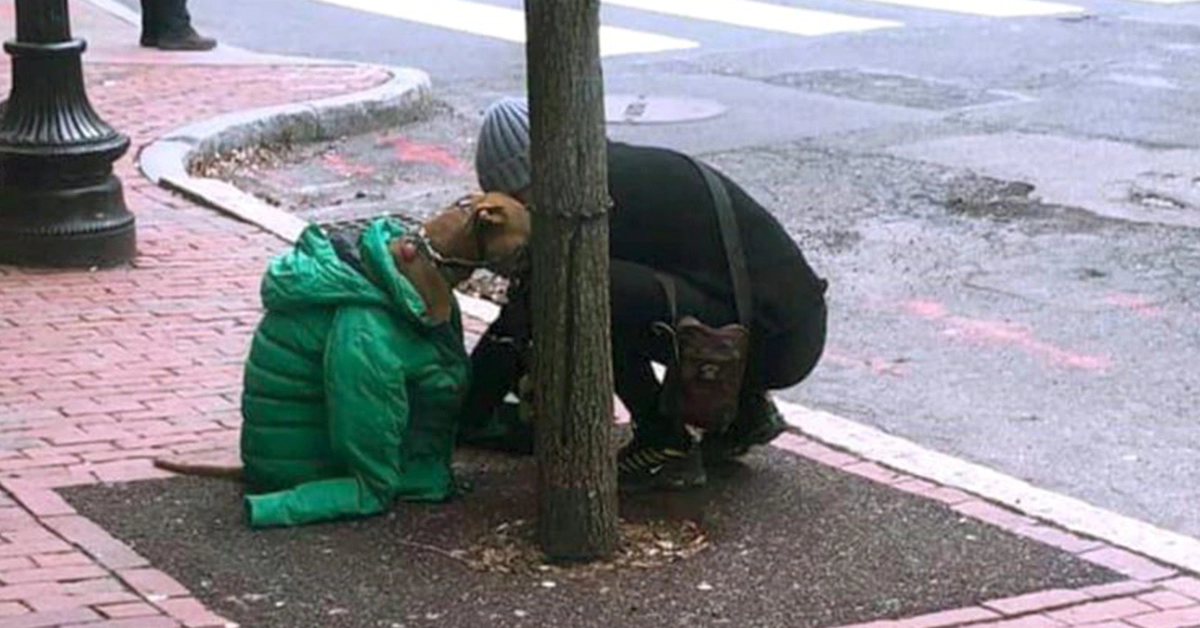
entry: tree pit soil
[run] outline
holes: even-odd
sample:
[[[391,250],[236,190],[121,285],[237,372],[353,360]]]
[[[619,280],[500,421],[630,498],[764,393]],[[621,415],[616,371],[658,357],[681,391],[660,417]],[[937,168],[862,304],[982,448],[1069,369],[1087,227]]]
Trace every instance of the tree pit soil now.
[[[546,565],[530,541],[536,509],[534,460],[466,450],[456,457],[458,476],[470,489],[463,496],[445,504],[400,504],[387,516],[289,529],[252,531],[243,524],[240,485],[226,480],[182,478],[66,489],[67,501],[183,584],[215,612],[246,627],[560,626],[609,628],[663,626],[741,626],[801,628],[847,624],[935,612],[1044,589],[1080,587],[1116,581],[1119,575],[1049,547],[962,516],[944,505],[766,447],[738,464],[711,471],[707,488],[687,493],[663,493],[622,497],[623,550],[613,561],[583,566]]]

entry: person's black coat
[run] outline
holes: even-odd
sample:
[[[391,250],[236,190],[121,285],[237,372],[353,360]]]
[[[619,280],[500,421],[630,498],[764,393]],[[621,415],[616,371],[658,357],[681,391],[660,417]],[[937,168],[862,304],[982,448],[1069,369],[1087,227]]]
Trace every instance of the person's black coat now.
[[[612,258],[639,263],[684,279],[708,294],[733,301],[729,271],[712,197],[701,174],[684,155],[672,150],[610,142],[608,148],[608,188],[614,204],[610,217],[610,249]],[[754,300],[752,328],[756,337],[766,338],[798,328],[822,305],[825,283],[814,273],[796,244],[778,221],[736,183],[722,175],[736,217],[746,260]],[[704,321],[712,326],[733,321]]]

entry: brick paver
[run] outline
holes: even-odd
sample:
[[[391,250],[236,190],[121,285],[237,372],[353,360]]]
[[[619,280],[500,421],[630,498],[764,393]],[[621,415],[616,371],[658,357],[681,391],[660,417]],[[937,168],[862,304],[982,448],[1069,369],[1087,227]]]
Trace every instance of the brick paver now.
[[[1047,613],[1049,617],[1065,623],[1074,625],[1087,624],[1103,621],[1120,619],[1153,612],[1158,609],[1137,599],[1122,598],[1112,600],[1087,603],[1077,606]]]
[[[1177,571],[1160,565],[1140,556],[1118,548],[1105,547],[1083,553],[1081,557],[1124,574],[1136,580],[1151,581],[1165,578],[1176,575]]]
[[[1200,601],[1200,579],[1192,577],[1180,577],[1162,582],[1163,586],[1169,589],[1189,596]]]
[[[982,605],[1005,615],[1022,615],[1035,612],[1072,605],[1091,600],[1090,596],[1079,591],[1058,589],[1039,592],[986,602]]]
[[[1045,615],[1036,614],[1032,614],[994,622],[990,622],[974,625],[980,628],[1062,628],[1066,625],[1061,622],[1050,618]]]

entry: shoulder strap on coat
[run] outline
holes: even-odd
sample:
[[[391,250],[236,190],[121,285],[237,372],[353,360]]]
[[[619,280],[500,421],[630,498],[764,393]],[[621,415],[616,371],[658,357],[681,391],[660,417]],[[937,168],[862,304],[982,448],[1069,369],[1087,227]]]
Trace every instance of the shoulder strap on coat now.
[[[702,175],[712,197],[724,246],[739,322],[749,329],[752,318],[753,301],[748,272],[736,219],[728,192],[724,184],[710,167],[695,158],[687,157]]]

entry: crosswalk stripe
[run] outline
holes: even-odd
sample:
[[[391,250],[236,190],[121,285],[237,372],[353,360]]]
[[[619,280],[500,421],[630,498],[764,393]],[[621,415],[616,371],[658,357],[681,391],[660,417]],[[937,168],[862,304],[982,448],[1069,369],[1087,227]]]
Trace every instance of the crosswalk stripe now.
[[[902,22],[807,9],[756,0],[601,0],[604,4],[680,17],[803,36],[813,36],[866,31],[904,26]],[[313,0],[328,4],[467,33],[523,44],[526,39],[524,10],[465,0]],[[1045,0],[841,0],[845,2],[892,5],[901,7],[998,18],[1047,16],[1082,13],[1086,10],[1080,6]],[[695,41],[644,31],[601,25],[600,30],[601,56],[648,53],[698,48],[700,44]],[[1145,4],[1168,5],[1200,4],[1200,0],[1125,0]]]
[[[1083,8],[1078,6],[1038,0],[865,0],[868,2],[973,15],[987,17],[1017,17],[1059,15],[1084,12]]]
[[[317,0],[325,3],[429,25],[523,44],[526,40],[524,11],[464,0]],[[657,52],[695,48],[699,46],[698,42],[641,31],[607,26],[600,26],[600,47],[602,56]]]
[[[899,22],[871,19],[836,13],[803,9],[751,0],[602,0],[605,5],[613,5],[683,17],[806,36],[813,36],[862,31],[901,26]]]

